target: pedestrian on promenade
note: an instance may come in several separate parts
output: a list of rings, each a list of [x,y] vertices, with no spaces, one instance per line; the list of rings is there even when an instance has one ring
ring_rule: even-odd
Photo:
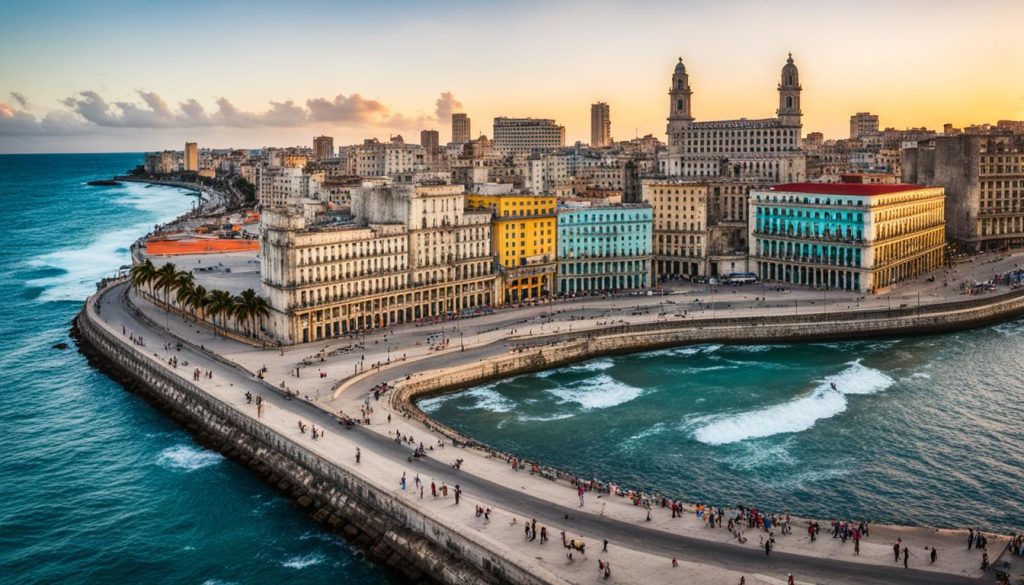
[[[541,545],[545,544],[548,540],[548,537],[547,528],[543,526],[541,527],[540,536],[540,543]]]
[[[905,568],[908,568],[909,552],[909,548],[905,545],[903,548],[903,563]]]
[[[455,504],[459,504],[459,502],[461,494],[461,490],[458,484],[457,486],[456,484],[454,492]]]
[[[401,490],[404,491],[406,490],[406,474],[404,471],[400,480]]]
[[[796,585],[794,576],[790,573],[788,576],[787,585]]]
[[[969,533],[967,539],[967,549],[970,550],[973,546],[975,538],[975,537],[973,529],[969,529]]]
[[[584,488],[582,482],[578,482],[577,488],[579,500],[579,507],[584,507]]]
[[[359,447],[357,447],[356,450],[356,454],[355,456],[357,465],[359,462],[360,464],[361,456],[361,451]]]
[[[898,562],[900,559],[900,539],[896,539],[898,540],[893,544],[894,562]]]
[[[431,490],[432,496],[435,500],[437,497],[437,491],[435,482],[432,479],[431,486]]]
[[[537,535],[536,523],[536,519],[532,519],[530,525],[530,541],[532,541],[536,539]]]
[[[605,539],[603,541],[603,552],[607,552],[608,550],[608,541],[609,540]]]
[[[937,558],[937,551],[934,545],[931,549],[930,556],[930,560],[931,564],[934,564]]]
[[[765,541],[764,546],[766,556],[771,554],[771,541],[770,539]]]

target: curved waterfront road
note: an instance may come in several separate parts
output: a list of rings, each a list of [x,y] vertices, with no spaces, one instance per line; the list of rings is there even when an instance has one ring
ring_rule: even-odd
[[[524,517],[536,518],[542,524],[564,527],[569,534],[582,534],[593,540],[608,539],[611,547],[622,547],[751,574],[783,575],[793,572],[801,583],[889,585],[945,585],[976,584],[990,581],[988,577],[977,579],[927,571],[853,562],[780,552],[767,556],[757,549],[676,534],[566,507],[496,483],[429,458],[408,462],[411,448],[357,425],[349,431],[336,431],[361,445],[366,458],[381,457],[452,485],[459,484],[466,495]],[[240,369],[230,368],[207,353],[186,345],[177,355],[192,367],[213,370],[219,381],[233,384],[241,394],[246,389],[259,391],[270,406],[327,429],[338,429],[336,417],[314,404],[301,400],[287,400],[268,385],[256,381]],[[172,340],[166,331],[142,320],[128,307],[123,297],[127,285],[113,286],[99,298],[101,318],[118,331],[123,323],[127,329],[145,335],[150,350],[158,340]],[[416,369],[416,363],[409,363],[380,372],[380,380],[367,379],[364,383],[372,384],[401,376]],[[475,360],[496,348],[488,346],[466,350],[460,359]],[[185,377],[187,371],[175,372]]]

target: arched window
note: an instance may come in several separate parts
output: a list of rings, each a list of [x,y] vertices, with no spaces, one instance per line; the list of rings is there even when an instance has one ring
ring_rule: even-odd
[[[791,96],[787,96],[787,108],[790,109],[793,107],[793,99]]]
[[[680,111],[684,110],[683,109],[683,101],[682,99],[678,99],[676,105],[676,109]]]

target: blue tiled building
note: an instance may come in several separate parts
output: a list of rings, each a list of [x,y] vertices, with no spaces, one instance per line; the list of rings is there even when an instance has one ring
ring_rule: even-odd
[[[557,215],[557,251],[558,265],[557,288],[559,295],[570,295],[645,289],[651,287],[652,241],[652,208],[647,205],[576,206],[570,203],[559,207]]]

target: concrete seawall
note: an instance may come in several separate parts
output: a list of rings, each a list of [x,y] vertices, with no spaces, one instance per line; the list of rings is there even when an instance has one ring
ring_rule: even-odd
[[[548,582],[444,525],[354,473],[315,454],[294,441],[275,432],[231,406],[167,370],[95,321],[89,301],[75,320],[73,332],[81,351],[91,362],[133,392],[138,393],[182,425],[200,442],[243,464],[311,514],[314,520],[325,524],[361,547],[369,557],[417,581],[462,584],[504,583],[532,585]]]

